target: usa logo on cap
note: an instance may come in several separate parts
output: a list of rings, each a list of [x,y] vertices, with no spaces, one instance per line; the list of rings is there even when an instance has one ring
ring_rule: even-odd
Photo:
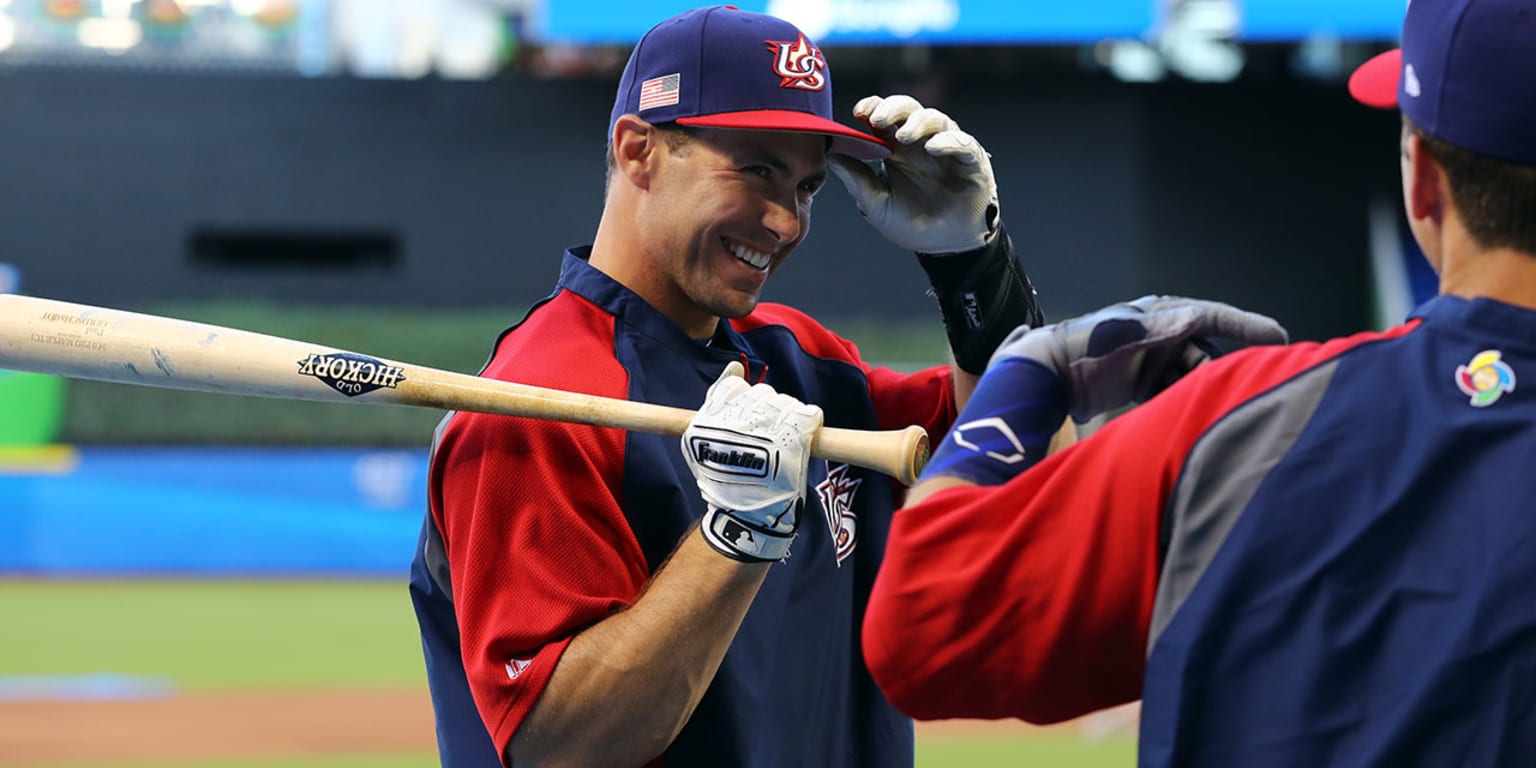
[[[773,71],[781,77],[780,87],[819,91],[825,88],[827,83],[825,58],[819,49],[809,44],[802,33],[796,41],[766,41],[769,49],[775,53]]]

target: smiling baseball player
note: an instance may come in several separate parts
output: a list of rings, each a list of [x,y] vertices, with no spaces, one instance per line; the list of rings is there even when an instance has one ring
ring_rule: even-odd
[[[1019,323],[1040,323],[1039,311],[1000,220],[996,188],[985,150],[947,116],[908,97],[866,98],[855,109],[868,133],[833,121],[829,71],[823,53],[793,24],[721,5],[685,13],[659,23],[639,42],[622,77],[608,125],[609,182],[595,242],[565,253],[556,291],[500,339],[483,376],[700,410],[682,441],[597,427],[459,413],[443,421],[432,453],[430,510],[411,576],[445,767],[512,765],[901,766],[913,763],[912,724],[886,702],[867,674],[858,641],[859,623],[899,492],[890,479],[866,470],[808,459],[808,446],[820,424],[868,430],[921,424],[937,439],[993,350]],[[865,364],[854,347],[799,311],[759,301],[760,290],[803,241],[829,169],[839,174],[875,230],[918,255],[939,301],[957,363],[907,375]]]

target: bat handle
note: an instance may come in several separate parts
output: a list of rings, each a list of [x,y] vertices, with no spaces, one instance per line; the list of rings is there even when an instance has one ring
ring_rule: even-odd
[[[819,431],[811,446],[812,455],[831,461],[874,469],[891,476],[906,486],[912,485],[929,458],[929,438],[925,429],[915,424],[900,430],[874,431],[825,427]]]

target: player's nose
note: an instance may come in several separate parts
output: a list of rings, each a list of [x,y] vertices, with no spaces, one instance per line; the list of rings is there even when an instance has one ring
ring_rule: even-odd
[[[788,201],[776,199],[767,201],[763,221],[765,228],[769,230],[780,245],[793,242],[800,237],[804,227],[798,202],[792,196]]]

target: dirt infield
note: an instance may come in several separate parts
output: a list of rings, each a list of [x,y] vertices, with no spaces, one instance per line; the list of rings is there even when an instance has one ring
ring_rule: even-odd
[[[431,753],[435,748],[430,702],[426,690],[197,693],[150,699],[0,701],[0,766],[38,766],[115,761],[169,761],[403,753]],[[945,721],[918,724],[918,737],[961,738],[1016,737],[1030,728],[1013,721]],[[1052,728],[1075,731],[1088,739],[1133,736],[1137,711],[1133,704]]]
[[[39,765],[104,761],[158,761],[408,752],[430,752],[435,749],[430,702],[425,690],[252,692],[184,694],[161,699],[0,701],[0,766]]]

